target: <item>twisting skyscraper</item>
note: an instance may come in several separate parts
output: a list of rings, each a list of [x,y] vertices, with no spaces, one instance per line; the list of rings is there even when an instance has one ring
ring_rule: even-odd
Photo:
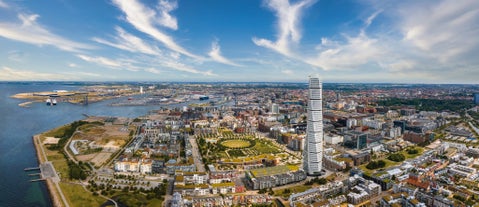
[[[308,106],[307,127],[305,145],[303,153],[304,158],[303,162],[303,166],[305,171],[308,175],[317,175],[321,174],[322,167],[323,145],[323,126],[322,119],[323,121],[322,112],[322,84],[320,80],[319,75],[317,74],[309,76]]]

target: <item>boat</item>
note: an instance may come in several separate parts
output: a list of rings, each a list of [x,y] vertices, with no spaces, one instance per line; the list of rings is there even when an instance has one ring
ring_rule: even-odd
[[[49,97],[46,101],[46,105],[49,106],[52,104],[51,100]]]
[[[52,100],[52,105],[57,105],[57,100],[55,99]]]

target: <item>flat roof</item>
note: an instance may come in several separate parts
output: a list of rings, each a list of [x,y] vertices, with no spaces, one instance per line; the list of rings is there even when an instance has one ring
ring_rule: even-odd
[[[255,177],[271,176],[272,175],[284,174],[292,171],[285,165],[281,165],[279,166],[269,167],[263,168],[259,168],[251,170],[252,175]]]

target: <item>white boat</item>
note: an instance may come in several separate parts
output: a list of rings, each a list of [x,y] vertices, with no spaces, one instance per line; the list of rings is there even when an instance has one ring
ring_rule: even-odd
[[[52,105],[57,105],[57,100],[55,99],[52,100]]]
[[[46,105],[50,106],[52,103],[51,99],[49,97],[46,101]]]

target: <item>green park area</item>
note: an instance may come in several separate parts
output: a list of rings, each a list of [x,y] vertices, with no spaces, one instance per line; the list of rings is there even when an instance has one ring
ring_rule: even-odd
[[[226,140],[221,142],[220,144],[228,148],[238,149],[239,148],[246,148],[251,146],[252,145],[250,141],[249,140],[235,139],[229,139],[231,140]]]
[[[273,161],[277,155],[283,152],[283,150],[270,140],[263,138],[256,137],[256,135],[252,133],[241,133],[243,134],[234,133],[229,130],[219,130],[219,133],[197,135],[197,141],[199,149],[206,164],[210,164],[223,162],[229,164],[242,164],[245,162],[253,162],[266,160]]]
[[[413,159],[423,154],[424,152],[424,148],[417,146],[413,146],[415,147],[410,147],[395,153],[391,153],[387,155],[384,159],[379,159],[373,160],[368,163],[359,166],[359,167],[365,174],[370,175],[374,174],[375,172],[390,168],[391,167],[399,165],[404,161],[408,159]]]

